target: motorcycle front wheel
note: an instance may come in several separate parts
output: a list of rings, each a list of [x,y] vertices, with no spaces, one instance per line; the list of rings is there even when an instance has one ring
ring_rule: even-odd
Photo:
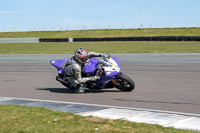
[[[129,77],[121,73],[117,74],[115,77],[115,79],[113,79],[114,86],[118,89],[122,91],[131,92],[133,89],[134,91],[135,85],[135,84],[133,80]]]

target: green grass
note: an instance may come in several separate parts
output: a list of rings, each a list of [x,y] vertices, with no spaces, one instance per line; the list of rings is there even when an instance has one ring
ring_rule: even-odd
[[[200,28],[151,28],[147,29],[115,29],[107,30],[109,29],[99,30],[86,30],[66,31],[45,31],[25,32],[0,32],[0,38],[26,38],[30,37],[47,38],[76,38],[95,37],[126,37],[145,36],[200,36]]]
[[[80,47],[84,48],[88,51],[104,52],[113,53],[200,53],[200,42],[160,42],[155,42],[149,41],[145,42],[137,42],[131,41],[133,42],[78,42],[68,43],[54,42],[50,43],[18,44],[0,44],[0,54],[54,54],[73,53],[76,48]],[[66,31],[44,31],[38,32],[40,31],[34,32],[0,32],[0,38],[24,38],[28,37],[49,38],[73,38],[96,37],[123,37],[146,36],[200,36],[200,28],[153,28],[149,29],[123,29],[125,30],[120,29],[110,30],[106,29],[102,30],[88,30]]]
[[[87,51],[91,51],[113,53],[200,53],[200,42],[163,42],[165,41],[159,42],[146,42],[148,41],[141,42],[137,42],[131,41],[133,42],[79,42],[67,43],[69,42],[64,43],[58,42],[59,43],[54,42],[50,43],[32,43],[28,44],[24,43],[20,44],[16,43],[17,44],[0,44],[0,54],[61,54],[74,53],[75,50],[79,47],[85,48]]]
[[[109,133],[113,132],[118,133],[160,133],[189,133],[194,131],[174,129],[175,128],[165,128],[161,126],[157,125],[144,124],[140,123],[141,124],[126,121],[122,120],[103,119],[95,117],[83,117],[78,115],[74,115],[69,113],[58,112],[54,112],[44,108],[28,107],[24,106],[10,105],[0,105],[0,132],[2,133],[27,132],[50,133],[63,133],[61,132],[73,133],[82,132],[87,133],[91,133],[95,132],[100,133]]]

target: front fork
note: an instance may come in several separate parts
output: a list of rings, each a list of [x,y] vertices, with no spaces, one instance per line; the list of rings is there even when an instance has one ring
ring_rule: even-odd
[[[117,88],[121,88],[121,84],[120,84],[118,79],[117,79],[115,75],[115,78],[111,80],[113,84],[113,86]],[[122,72],[120,72],[117,74],[122,74]]]

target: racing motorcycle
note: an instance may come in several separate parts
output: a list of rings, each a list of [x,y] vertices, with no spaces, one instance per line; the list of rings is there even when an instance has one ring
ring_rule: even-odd
[[[96,76],[100,76],[100,80],[96,81],[92,81],[84,83],[83,84],[86,88],[93,89],[99,89],[110,88],[114,88],[114,87],[122,91],[130,92],[130,91],[134,90],[135,86],[135,84],[133,80],[129,77],[121,72],[121,68],[119,63],[116,57],[104,57],[100,60],[99,60],[96,58],[89,58],[89,60],[87,64],[85,66],[82,75],[84,77]],[[57,68],[58,75],[56,78],[57,82],[58,81],[66,87],[68,88],[68,82],[67,82],[63,79],[64,75],[64,67],[66,63],[69,59],[68,58],[64,58],[64,59],[55,60],[51,60],[50,63],[52,65]]]

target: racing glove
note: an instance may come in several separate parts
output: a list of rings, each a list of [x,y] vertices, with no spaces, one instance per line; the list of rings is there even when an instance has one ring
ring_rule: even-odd
[[[100,77],[98,76],[93,76],[92,78],[91,76],[91,81],[95,81],[100,80]]]
[[[106,58],[110,59],[111,55],[108,53],[103,53],[103,56]]]

